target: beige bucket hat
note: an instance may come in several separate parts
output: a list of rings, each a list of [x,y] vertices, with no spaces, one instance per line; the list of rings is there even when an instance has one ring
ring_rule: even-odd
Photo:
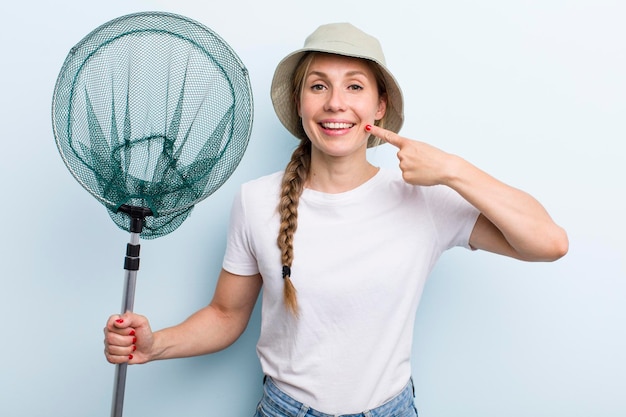
[[[349,23],[333,23],[320,26],[305,40],[304,47],[286,56],[278,65],[275,71],[271,86],[271,98],[276,113],[279,119],[289,132],[300,139],[305,139],[304,133],[292,94],[292,80],[295,68],[306,53],[312,51],[323,52],[370,60],[377,64],[383,75],[388,98],[385,122],[385,128],[398,133],[403,123],[403,98],[401,90],[395,78],[387,68],[382,48],[378,40],[362,31]],[[377,144],[370,140],[370,147]]]

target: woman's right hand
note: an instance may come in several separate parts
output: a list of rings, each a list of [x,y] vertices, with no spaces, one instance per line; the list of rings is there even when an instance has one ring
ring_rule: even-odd
[[[147,362],[151,359],[151,353],[154,341],[153,334],[148,321],[146,317],[129,312],[121,315],[114,315],[110,316],[104,329],[104,350],[107,361],[113,364],[127,363],[134,364],[139,364]]]

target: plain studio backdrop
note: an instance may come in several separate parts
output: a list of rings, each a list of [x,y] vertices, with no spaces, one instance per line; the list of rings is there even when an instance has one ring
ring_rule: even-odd
[[[73,179],[56,149],[51,124],[51,100],[56,77],[70,48],[100,24],[129,13],[153,10],[174,12],[202,22],[226,40],[249,68],[255,103],[254,124],[249,146],[239,168],[221,189],[199,204],[179,229],[162,238],[143,241],[135,310],[150,317],[154,329],[176,324],[210,301],[223,255],[227,220],[233,196],[242,182],[283,168],[296,144],[275,117],[269,97],[270,80],[277,63],[320,24],[347,20],[379,38],[405,95],[406,119],[402,134],[460,155],[504,181],[536,196],[570,235],[570,254],[555,263],[525,263],[484,253],[456,249],[444,254],[427,284],[415,323],[413,368],[420,417],[626,416],[626,271],[624,158],[626,137],[626,5],[620,0],[509,0],[267,1],[37,1],[5,1],[0,29],[2,58],[1,130],[2,134],[1,192],[0,311],[2,319],[0,349],[0,415],[10,417],[88,417],[110,415],[114,369],[103,357],[102,329],[108,316],[120,311],[123,282],[123,258],[129,235],[115,226],[104,208]],[[254,351],[260,321],[258,304],[245,334],[229,349],[211,356],[160,362],[128,368],[124,417],[218,416],[235,417],[251,416],[261,393],[262,374]],[[386,144],[370,152],[373,163],[396,168],[395,149]]]

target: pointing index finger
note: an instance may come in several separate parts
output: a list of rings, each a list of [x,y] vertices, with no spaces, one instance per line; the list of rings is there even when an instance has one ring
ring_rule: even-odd
[[[375,136],[392,145],[396,147],[400,148],[402,144],[402,137],[392,131],[384,129],[374,125],[366,125],[366,131],[367,131]]]

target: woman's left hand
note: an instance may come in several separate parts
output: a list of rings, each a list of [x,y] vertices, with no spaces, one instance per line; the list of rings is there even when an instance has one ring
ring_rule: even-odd
[[[446,179],[450,177],[450,170],[453,169],[453,156],[437,148],[426,143],[406,138],[399,135],[391,131],[373,125],[369,125],[369,132],[375,136],[394,146],[398,149],[397,155],[400,169],[403,175],[403,179],[408,183],[414,185],[428,186],[446,183]]]

